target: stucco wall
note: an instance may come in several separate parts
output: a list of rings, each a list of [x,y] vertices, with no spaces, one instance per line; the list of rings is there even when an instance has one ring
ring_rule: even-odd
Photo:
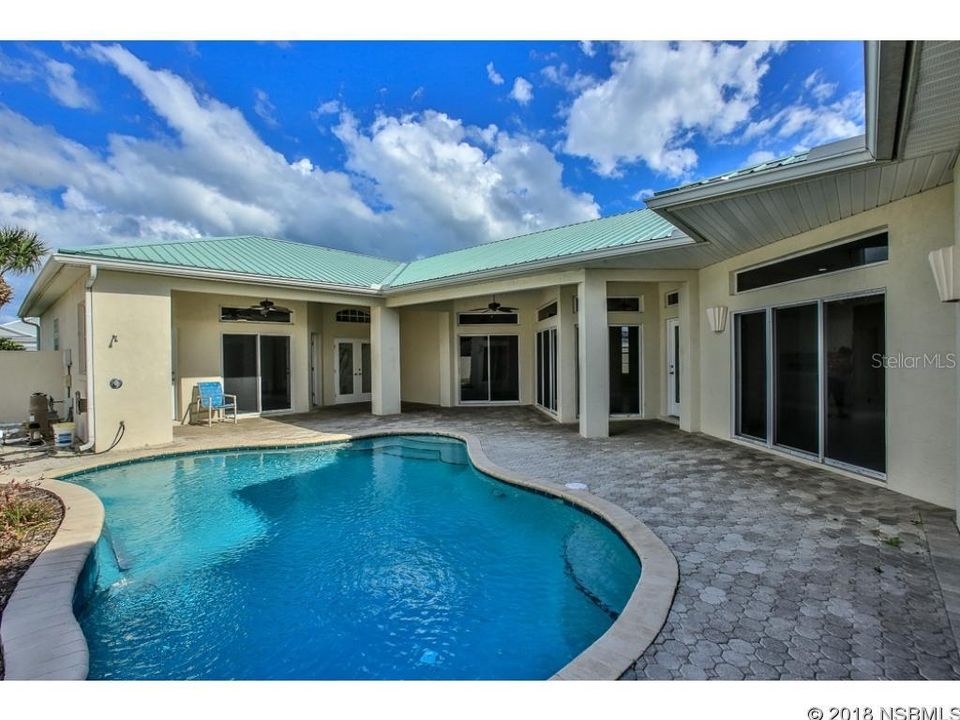
[[[138,276],[124,273],[101,271],[94,288],[93,309],[93,364],[95,403],[94,416],[98,451],[110,445],[121,419],[127,427],[119,448],[161,444],[172,441],[171,403],[171,299],[169,285],[163,278]],[[115,378],[122,381],[122,388],[112,388],[109,383]]]
[[[58,400],[63,400],[64,392],[64,379],[63,352],[51,351],[0,351],[0,422],[24,422],[28,420],[30,394],[37,392],[41,392]],[[61,406],[57,406],[59,412]]]
[[[188,407],[196,382],[222,379],[222,335],[227,334],[264,334],[290,337],[291,369],[291,400],[294,412],[306,412],[309,408],[309,321],[306,302],[293,300],[274,300],[293,311],[291,324],[245,322],[241,323],[220,322],[220,307],[248,307],[257,301],[249,296],[173,292],[173,325],[176,336],[179,403],[178,412],[181,417]]]
[[[928,264],[928,251],[953,243],[953,187],[947,186],[887,205],[705,268],[700,273],[700,318],[708,306],[725,305],[733,312],[872,289],[886,289],[886,353],[914,355],[948,353],[955,349],[956,324],[953,306],[940,303]],[[956,476],[956,411],[957,373],[951,369],[890,369],[886,371],[887,436],[887,481],[889,488],[945,506],[954,506]],[[731,273],[751,265],[885,226],[889,232],[889,259],[887,263],[740,294],[731,294]],[[732,370],[732,318],[723,334],[712,333],[704,321],[700,331],[701,429],[720,438],[731,438]]]
[[[444,377],[441,373],[442,341],[446,340],[446,335],[441,333],[441,325],[446,319],[446,314],[433,311],[422,311],[406,309],[400,311],[401,371],[401,401],[441,405],[441,385]]]

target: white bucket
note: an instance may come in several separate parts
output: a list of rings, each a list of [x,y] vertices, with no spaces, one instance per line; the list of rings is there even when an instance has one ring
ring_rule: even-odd
[[[69,447],[73,444],[75,423],[71,422],[65,423],[55,423],[51,425],[54,436],[54,446],[57,448],[65,448]]]

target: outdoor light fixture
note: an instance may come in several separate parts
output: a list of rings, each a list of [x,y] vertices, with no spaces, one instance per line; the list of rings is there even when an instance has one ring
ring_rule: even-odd
[[[725,331],[728,312],[727,306],[714,306],[706,309],[706,313],[711,330],[716,333],[722,333]]]
[[[929,261],[941,302],[955,302],[960,301],[960,289],[957,285],[957,276],[954,263],[954,246],[951,245],[937,250],[931,251],[928,256]]]

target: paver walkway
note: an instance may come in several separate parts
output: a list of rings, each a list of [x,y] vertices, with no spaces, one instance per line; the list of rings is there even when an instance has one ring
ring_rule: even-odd
[[[890,491],[735,444],[681,431],[666,423],[650,421],[615,424],[610,439],[584,441],[571,426],[561,426],[528,408],[476,408],[448,409],[405,407],[403,416],[376,418],[357,408],[338,408],[308,415],[243,421],[238,425],[178,428],[177,443],[187,449],[230,438],[275,438],[387,428],[454,429],[478,435],[489,458],[501,466],[558,483],[586,482],[591,491],[624,507],[648,525],[675,553],[681,570],[678,591],[663,632],[624,678],[960,679],[960,656],[928,549],[924,517],[942,516],[943,510]]]

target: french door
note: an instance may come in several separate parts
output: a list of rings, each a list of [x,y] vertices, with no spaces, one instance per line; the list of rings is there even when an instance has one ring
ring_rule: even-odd
[[[609,327],[609,412],[611,416],[635,416],[641,414],[641,342],[640,327],[636,325],[614,325]]]
[[[558,358],[557,327],[537,331],[537,378],[536,401],[539,406],[552,412],[557,412],[557,372]]]
[[[667,376],[667,405],[666,409],[669,416],[679,417],[680,413],[680,331],[679,320],[675,318],[666,320],[666,344]]]
[[[225,393],[237,396],[238,413],[254,413],[292,410],[290,379],[290,336],[246,334],[223,334],[222,339],[222,367]]]
[[[335,339],[335,362],[334,373],[335,403],[363,402],[372,400],[372,379],[371,342],[363,339]]]
[[[734,318],[735,370],[734,434],[815,458],[826,463],[882,476],[886,471],[885,402],[885,379],[883,366],[875,360],[885,352],[885,297],[880,292],[741,313]]]

